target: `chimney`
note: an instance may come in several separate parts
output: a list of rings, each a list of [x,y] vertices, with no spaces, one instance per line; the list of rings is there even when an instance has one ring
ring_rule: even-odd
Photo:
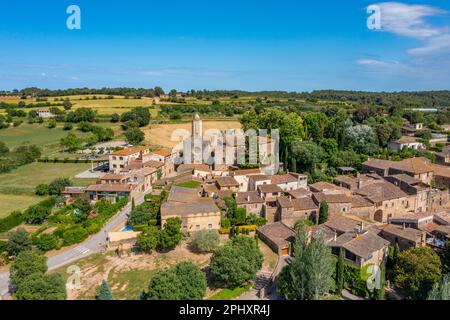
[[[250,201],[250,197],[251,196],[247,195],[246,200],[248,203]]]
[[[406,224],[404,222],[403,224],[403,230],[407,229],[406,228]]]
[[[334,231],[334,235],[333,240],[335,243],[337,240],[337,233],[338,232]]]

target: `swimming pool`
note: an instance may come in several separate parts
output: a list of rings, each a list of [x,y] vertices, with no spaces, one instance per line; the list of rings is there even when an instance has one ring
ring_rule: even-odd
[[[124,227],[120,230],[120,232],[125,231],[133,231],[133,227],[129,225],[128,225]]]

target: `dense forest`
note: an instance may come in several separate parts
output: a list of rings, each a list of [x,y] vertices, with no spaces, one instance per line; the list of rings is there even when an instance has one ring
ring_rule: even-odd
[[[410,108],[441,108],[450,106],[450,91],[393,92],[373,92],[351,91],[324,90],[307,92],[265,91],[253,92],[234,90],[217,90],[213,91],[205,90],[191,90],[181,94],[187,97],[191,97],[215,99],[222,97],[227,97],[236,98],[244,96],[265,99],[299,99],[311,103],[317,103],[336,102],[345,103],[356,106],[365,105],[371,105],[389,108],[393,107]],[[81,88],[53,90],[32,87],[19,90],[5,91],[0,91],[0,96],[13,95],[23,97],[31,96],[34,97],[52,97],[76,95],[97,94],[153,97],[165,94],[164,90],[159,87],[146,89],[142,88],[103,88],[99,89]],[[177,90],[171,90],[169,94],[176,94]]]

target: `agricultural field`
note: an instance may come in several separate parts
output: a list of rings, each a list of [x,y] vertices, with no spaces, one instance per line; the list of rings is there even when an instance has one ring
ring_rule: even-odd
[[[178,141],[171,141],[171,136],[173,132],[177,129],[184,129],[191,133],[191,122],[185,122],[181,123],[175,123],[161,124],[151,125],[146,127],[142,129],[145,134],[145,142],[150,145],[160,147],[173,147],[179,143]],[[209,129],[216,129],[220,130],[233,129],[237,129],[241,128],[240,122],[234,120],[226,121],[227,120],[219,121],[209,121],[203,120],[203,130],[204,132]]]
[[[21,195],[5,194],[0,191],[0,219],[5,217],[15,210],[21,211],[27,208],[32,205],[36,204],[41,201],[42,201],[42,197],[31,195]]]
[[[39,184],[49,183],[53,180],[60,177],[64,177],[72,179],[76,175],[90,168],[92,164],[56,163],[43,163],[36,162],[22,166],[9,173],[1,174],[0,177],[0,194],[34,195],[35,187]],[[83,185],[85,181],[77,179],[77,184]]]

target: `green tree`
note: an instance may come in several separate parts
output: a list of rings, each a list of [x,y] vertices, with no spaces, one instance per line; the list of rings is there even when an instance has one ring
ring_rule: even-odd
[[[26,219],[29,224],[42,224],[45,220],[51,213],[51,207],[45,206],[38,204],[37,205],[31,206],[25,211],[24,215]]]
[[[97,300],[114,300],[112,292],[108,283],[106,280],[103,280],[101,285],[98,291],[98,293],[96,297]]]
[[[8,241],[6,250],[10,256],[16,256],[20,254],[20,252],[25,251],[31,250],[32,243],[30,239],[29,240],[29,235],[27,231],[24,229],[18,229],[17,231],[9,233],[8,236]]]
[[[290,265],[286,266],[280,274],[277,282],[279,292],[283,294],[287,299],[300,300],[315,300],[319,299],[333,288],[334,284],[333,275],[334,270],[333,259],[330,248],[325,242],[324,238],[320,233],[314,237],[311,241],[306,241],[307,237],[306,232],[302,231],[297,234],[297,239],[294,245],[294,251],[295,255]]]
[[[47,184],[40,184],[38,185],[37,185],[35,190],[35,194],[41,196],[48,195],[49,191],[49,188]]]
[[[326,201],[322,201],[324,202],[321,202],[319,212],[319,224],[322,224],[328,221],[328,216],[329,210],[328,205]]]
[[[52,195],[60,195],[64,188],[68,186],[72,186],[73,184],[71,180],[67,178],[58,178],[54,180],[49,184],[49,194]]]
[[[82,196],[78,198],[74,201],[73,206],[77,209],[83,214],[85,215],[89,213],[92,209],[92,205],[90,203],[89,199],[87,195],[82,195]]]
[[[14,296],[18,300],[65,300],[67,297],[65,283],[64,279],[60,273],[55,273],[47,275],[42,273],[37,272],[30,275],[23,279]]]
[[[60,139],[60,146],[70,152],[73,152],[78,150],[82,148],[83,144],[83,143],[82,139],[78,138],[74,133],[68,133],[68,135],[67,136]]]
[[[191,245],[194,249],[195,250],[199,252],[212,252],[214,251],[218,248],[220,240],[218,231],[208,230],[200,230],[195,233],[195,234],[194,238],[191,243]]]
[[[342,294],[341,293],[344,287],[345,268],[344,255],[344,249],[340,248],[338,260],[336,267],[336,290],[338,294]]]
[[[445,274],[440,282],[435,283],[432,288],[428,294],[428,296],[427,300],[450,300],[450,276],[449,274]]]
[[[180,218],[176,217],[167,219],[166,223],[163,228],[160,232],[160,244],[161,248],[166,249],[172,249],[176,247],[180,242],[182,238],[181,227],[182,222]]]
[[[324,159],[326,155],[322,147],[311,141],[294,140],[292,143],[292,156],[296,161],[296,166],[298,170],[312,172],[316,170],[318,164],[320,164]]]
[[[443,268],[443,273],[450,274],[450,240],[447,240],[442,251],[441,257]]]
[[[243,225],[246,223],[247,213],[245,208],[237,208],[235,212],[235,224],[238,225]]]
[[[10,268],[10,277],[11,283],[15,288],[19,287],[24,280],[29,276],[33,274],[38,273],[44,274],[47,270],[47,258],[37,251],[32,251],[29,250],[21,252],[17,255]]]
[[[238,235],[233,239],[217,249],[213,254],[210,265],[210,271],[216,280],[228,286],[239,286],[250,280],[254,279],[258,270],[260,270],[262,265],[263,257],[254,239],[243,235]]]
[[[70,100],[67,98],[66,98],[63,103],[64,109],[67,111],[71,109],[72,108],[72,104]]]
[[[191,262],[185,261],[187,262],[182,262],[171,268],[159,272],[150,280],[148,293],[146,295],[148,300],[198,300],[202,299],[205,293],[207,284],[205,274],[201,271],[199,267]]]
[[[427,247],[418,247],[406,250],[400,253],[394,269],[395,277],[395,284],[405,291],[407,298],[414,299],[425,299],[432,286],[441,279],[441,262],[438,255],[431,249]]]
[[[139,234],[137,240],[136,244],[139,248],[141,250],[148,253],[155,249],[158,245],[160,232],[158,228],[153,226],[150,226],[143,232]]]
[[[143,132],[138,128],[130,128],[124,132],[125,137],[127,142],[131,143],[129,144],[137,145],[144,140],[145,136],[144,132]]]

